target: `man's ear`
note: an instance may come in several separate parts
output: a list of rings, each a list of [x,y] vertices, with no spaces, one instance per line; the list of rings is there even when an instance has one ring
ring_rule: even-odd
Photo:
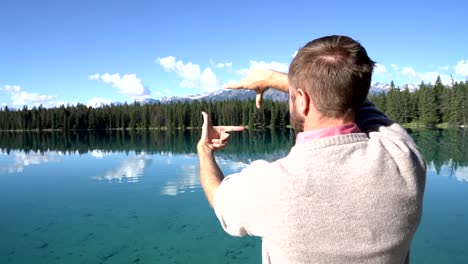
[[[296,90],[296,104],[297,112],[302,115],[306,117],[309,113],[310,109],[310,98],[309,94],[300,88]]]

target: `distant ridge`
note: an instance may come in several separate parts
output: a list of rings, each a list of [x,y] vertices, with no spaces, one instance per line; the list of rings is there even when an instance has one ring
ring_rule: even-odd
[[[194,95],[165,97],[158,100],[152,99],[146,99],[140,102],[143,103],[151,103],[158,102],[162,103],[179,102],[198,100],[215,101],[213,102],[235,99],[240,100],[244,100],[251,99],[255,98],[255,92],[248,90],[236,90],[222,89],[210,93],[198,94]],[[288,101],[288,96],[286,93],[278,91],[274,89],[269,89],[264,95],[264,99],[268,99],[276,101]],[[384,83],[376,82],[371,86],[369,94],[379,94],[383,92],[387,92],[391,89],[391,85]],[[417,85],[411,84],[407,84],[399,88],[402,89],[407,86],[412,93],[420,87]]]
[[[148,98],[135,101],[141,104],[170,103],[175,102],[191,102],[195,100],[204,100],[214,102],[218,102],[228,100],[243,100],[254,99],[256,95],[253,91],[244,89],[240,90],[221,89],[213,92],[192,95],[164,97],[160,99],[156,99]],[[286,93],[278,91],[274,89],[270,89],[264,93],[264,99],[278,101],[282,101],[286,102],[288,100],[288,96]],[[369,93],[372,94],[379,94],[384,92],[388,92],[391,88],[391,84],[376,82],[371,87]],[[411,93],[419,88],[419,86],[414,84],[407,84],[398,88],[403,89],[407,86]],[[91,106],[95,108],[104,106],[108,104],[100,102]],[[114,102],[109,105],[121,105],[124,103],[118,102]]]
[[[161,103],[193,101],[196,100],[203,100],[216,102],[228,100],[246,100],[255,98],[255,92],[248,90],[236,90],[222,89],[210,93],[198,94],[194,95],[182,96],[165,97],[159,100]],[[288,101],[288,96],[286,93],[282,92],[272,89],[271,89],[264,93],[264,99],[268,99],[278,101]]]

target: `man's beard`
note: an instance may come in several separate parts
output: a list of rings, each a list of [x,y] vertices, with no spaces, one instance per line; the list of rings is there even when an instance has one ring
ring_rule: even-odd
[[[290,112],[290,121],[291,125],[295,131],[296,135],[299,133],[304,131],[304,126],[305,118],[299,115],[297,111],[295,106],[293,106],[291,111]]]

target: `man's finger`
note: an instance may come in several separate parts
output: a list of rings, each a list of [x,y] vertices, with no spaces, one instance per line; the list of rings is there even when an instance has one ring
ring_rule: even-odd
[[[214,128],[219,131],[222,132],[222,131],[229,132],[237,131],[241,131],[245,130],[245,127],[241,126],[215,126]]]
[[[209,126],[209,118],[207,113],[203,111],[202,113],[203,119],[202,129],[202,133],[201,137],[204,138],[208,137],[207,136],[207,134]]]
[[[227,144],[222,144],[214,143],[213,145],[216,149],[220,149],[225,147],[226,145]]]
[[[230,138],[230,134],[228,133],[223,133],[220,138],[220,142],[223,143],[225,143]]]
[[[224,87],[226,89],[240,89],[244,88],[242,84],[240,83],[242,82],[229,82],[231,83],[227,83]]]
[[[261,108],[263,97],[263,93],[264,93],[263,91],[256,94],[256,106],[259,110]]]

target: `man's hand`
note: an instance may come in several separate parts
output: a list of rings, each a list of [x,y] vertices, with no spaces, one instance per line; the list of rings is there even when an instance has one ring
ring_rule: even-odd
[[[212,127],[208,114],[202,111],[203,118],[202,134],[197,146],[198,155],[200,164],[200,181],[209,202],[211,206],[213,206],[214,194],[221,183],[224,177],[213,155],[214,151],[218,150],[226,146],[230,136],[227,132],[234,131],[240,131],[245,129],[241,126],[218,126]]]
[[[236,83],[227,84],[224,88],[231,89],[247,89],[252,90],[256,92],[256,104],[257,108],[260,108],[262,103],[263,98],[263,94],[270,88],[274,88],[287,93],[289,89],[288,80],[286,74],[266,69],[256,68],[251,71],[247,77]]]
[[[208,114],[202,111],[203,119],[202,132],[201,137],[197,145],[198,152],[202,151],[205,152],[211,153],[220,149],[221,149],[227,145],[230,135],[228,132],[235,131],[241,131],[245,129],[244,127],[240,126],[212,126]]]

